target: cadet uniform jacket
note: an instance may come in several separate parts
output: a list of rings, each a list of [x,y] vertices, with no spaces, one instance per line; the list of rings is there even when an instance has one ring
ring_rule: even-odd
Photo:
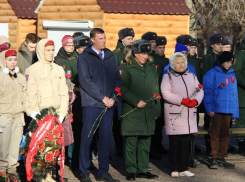
[[[0,67],[0,116],[7,117],[15,118],[16,117],[22,116],[25,111],[25,107],[26,89],[26,84],[25,77],[20,73],[16,73],[17,77],[12,76],[12,77],[8,74],[3,73],[3,68],[5,68],[5,52],[7,51],[3,51],[0,55],[1,62]],[[11,74],[14,74],[16,72],[10,71]],[[23,119],[23,123],[24,125],[24,121]]]
[[[160,56],[155,54],[151,54],[152,58],[153,56],[154,62],[153,64],[157,67],[157,71],[159,83],[160,86],[162,79],[162,77],[165,66],[169,64],[169,59],[164,56],[166,55]]]
[[[29,117],[34,111],[39,112],[45,108],[52,107],[56,108],[58,115],[65,117],[67,113],[68,101],[69,100],[68,93],[68,88],[66,84],[65,73],[62,67],[52,62],[46,62],[44,59],[44,46],[46,42],[47,44],[48,39],[43,39],[38,43],[37,50],[37,54],[39,61],[29,67],[28,71],[29,75],[25,74],[28,79],[27,84],[27,105],[26,110]]]
[[[200,82],[202,82],[203,77],[206,73],[208,71],[213,68],[213,65],[217,57],[218,56],[222,53],[218,54],[215,54],[211,48],[209,48],[207,52],[207,56],[206,54],[200,61]]]
[[[124,58],[123,56],[123,52],[125,47],[120,40],[118,40],[116,49],[113,51],[114,54],[116,58],[118,65],[119,67],[122,63]]]
[[[242,42],[237,52],[235,53],[234,58],[234,63],[232,67],[233,67],[237,80],[238,92],[239,107],[245,107],[245,43],[243,42]]]
[[[200,59],[197,58],[197,54],[196,54],[192,56],[189,54],[188,55],[188,64],[190,64],[194,66],[196,72],[196,76],[197,76],[199,82],[201,82],[200,77]]]
[[[123,104],[122,115],[130,111],[136,107],[140,100],[146,101],[152,97],[154,92],[155,93],[159,94],[159,86],[157,72],[155,67],[151,61],[147,60],[147,62],[142,66],[139,65],[132,56],[129,58],[131,60],[131,64],[127,63],[121,64],[119,69],[120,69],[122,80],[122,86],[121,90],[122,94]],[[144,108],[138,108],[134,111],[126,116],[122,118],[122,130],[121,128],[122,135],[145,135],[149,136],[154,134],[155,126],[155,117],[159,117],[161,112],[160,109],[160,102],[158,99],[148,102]]]
[[[19,48],[19,50],[17,54],[18,66],[19,68],[21,73],[24,74],[26,69],[32,64],[33,54],[33,52],[30,52],[26,47],[24,44],[24,41]],[[27,54],[27,56],[31,59],[29,60],[28,60],[19,52],[21,51]],[[31,62],[29,61],[31,60]]]

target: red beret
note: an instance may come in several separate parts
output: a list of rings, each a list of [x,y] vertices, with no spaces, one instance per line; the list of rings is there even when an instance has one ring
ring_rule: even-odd
[[[12,56],[17,56],[17,51],[15,50],[9,50],[5,52],[5,57]]]
[[[54,42],[51,40],[49,40],[45,45],[45,47],[50,45],[54,45]]]

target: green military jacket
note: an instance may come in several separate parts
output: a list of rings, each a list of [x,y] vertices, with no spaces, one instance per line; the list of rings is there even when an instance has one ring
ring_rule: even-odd
[[[188,63],[189,63],[193,66],[194,66],[197,76],[199,82],[201,82],[200,77],[200,59],[198,59],[197,54],[196,54],[192,56],[189,54],[188,55]]]
[[[119,68],[120,70],[122,81],[121,90],[123,102],[123,106],[122,113],[123,114],[127,113],[136,108],[140,100],[146,101],[152,97],[154,92],[155,93],[159,94],[159,89],[157,72],[155,67],[152,62],[148,59],[146,63],[142,66],[139,65],[131,55],[130,59],[132,64],[126,63],[121,64]],[[160,102],[159,99],[148,102],[144,108],[138,108],[126,116],[122,118],[121,127],[121,131],[122,135],[144,135],[148,136],[154,134],[155,126],[155,117],[159,117],[161,113],[160,108]]]
[[[200,61],[200,83],[202,83],[203,76],[211,69],[213,68],[213,64],[217,57],[218,56],[222,53],[218,54],[215,54],[212,49],[213,48],[209,48],[207,52],[207,56],[206,54]]]
[[[150,56],[152,56],[154,60],[154,63],[153,64],[157,67],[157,71],[159,83],[160,86],[161,83],[164,69],[165,66],[169,64],[169,59],[164,56],[166,55],[161,56],[154,54],[150,54]]]
[[[245,107],[245,46],[244,42],[242,42],[239,47],[238,51],[235,53],[234,58],[234,63],[232,67],[234,70],[237,80],[238,89],[238,93],[239,107]]]
[[[78,55],[76,51],[74,51],[69,58],[65,59],[62,64],[63,69],[64,67],[65,72],[67,72],[67,70],[71,70],[72,75],[71,79],[71,83],[72,81],[75,85],[75,87],[79,87],[78,74],[77,63]]]
[[[118,40],[116,49],[113,51],[114,54],[116,58],[118,65],[119,67],[121,65],[124,58],[123,53],[125,47],[120,40]]]

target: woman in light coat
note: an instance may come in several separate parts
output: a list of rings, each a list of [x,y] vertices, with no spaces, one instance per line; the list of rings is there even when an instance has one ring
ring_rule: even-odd
[[[179,52],[175,52],[170,58],[170,66],[167,73],[163,77],[161,85],[161,89],[162,95],[165,101],[164,104],[165,126],[166,134],[169,135],[169,143],[170,147],[169,154],[169,161],[171,173],[171,177],[188,176],[193,176],[195,175],[188,170],[188,159],[190,138],[191,134],[196,133],[197,131],[197,122],[196,118],[197,110],[197,106],[201,103],[204,94],[202,89],[199,89],[199,83],[195,75],[189,72],[187,65],[187,60],[185,56]]]

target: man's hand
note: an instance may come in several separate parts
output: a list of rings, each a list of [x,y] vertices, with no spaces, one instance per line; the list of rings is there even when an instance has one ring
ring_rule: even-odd
[[[138,108],[142,108],[145,107],[146,103],[143,101],[141,99],[137,105]]]
[[[155,117],[155,121],[157,118],[159,117]]]
[[[113,107],[113,106],[115,102],[116,101],[112,98],[108,99],[110,100],[109,106],[106,106],[110,108]]]
[[[211,117],[213,117],[215,115],[214,111],[211,111],[208,115]]]
[[[106,107],[108,107],[110,103],[110,100],[106,95],[102,101]]]

